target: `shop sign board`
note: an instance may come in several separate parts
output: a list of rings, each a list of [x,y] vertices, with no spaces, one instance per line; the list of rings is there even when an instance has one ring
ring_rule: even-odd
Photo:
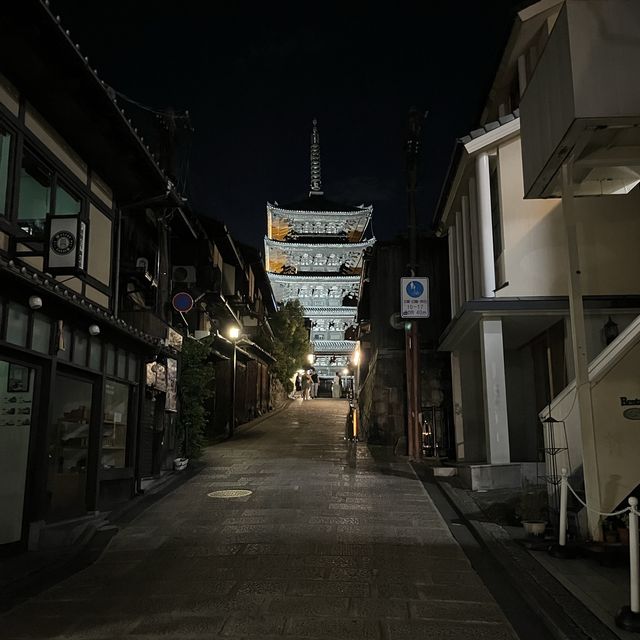
[[[86,223],[75,216],[47,216],[46,229],[47,247],[45,253],[46,262],[44,271],[56,275],[77,275],[83,273],[85,268],[85,255]]]
[[[166,388],[165,411],[177,412],[177,360],[171,358],[167,358],[166,371]]]

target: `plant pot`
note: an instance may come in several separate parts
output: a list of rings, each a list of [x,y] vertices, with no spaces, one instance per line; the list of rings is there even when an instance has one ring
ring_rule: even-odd
[[[539,536],[543,535],[546,529],[546,521],[522,521],[522,524],[527,534],[535,536]]]
[[[174,459],[174,470],[177,471],[183,471],[187,467],[189,460],[188,458],[178,458]]]

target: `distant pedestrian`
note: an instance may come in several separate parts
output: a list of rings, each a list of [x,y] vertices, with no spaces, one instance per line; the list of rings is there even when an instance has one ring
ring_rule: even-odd
[[[338,372],[336,372],[332,384],[332,397],[340,399],[341,395],[341,381],[340,376]]]
[[[301,385],[302,393],[302,400],[310,400],[311,377],[306,370],[302,375]]]
[[[314,368],[311,373],[312,385],[312,392],[311,394],[313,398],[318,398],[319,378],[317,372]]]
[[[294,390],[293,397],[302,397],[302,380],[300,375],[299,372],[296,376],[294,386]]]

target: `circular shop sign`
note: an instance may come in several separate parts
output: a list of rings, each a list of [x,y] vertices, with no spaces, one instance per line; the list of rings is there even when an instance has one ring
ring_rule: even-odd
[[[188,312],[192,309],[194,305],[194,301],[192,297],[189,293],[181,292],[174,295],[172,301],[173,306],[176,311],[184,313]]]
[[[406,291],[408,295],[412,298],[417,298],[421,296],[424,292],[424,286],[419,281],[413,280],[406,285]]]
[[[50,242],[51,248],[57,255],[66,255],[73,251],[75,244],[75,237],[73,233],[67,230],[62,230],[55,233],[52,237]]]

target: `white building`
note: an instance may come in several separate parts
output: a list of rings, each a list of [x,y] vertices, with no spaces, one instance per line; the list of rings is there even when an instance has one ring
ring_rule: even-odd
[[[306,199],[286,205],[267,204],[268,231],[265,240],[265,264],[276,300],[280,304],[297,298],[302,305],[310,326],[310,338],[315,356],[315,367],[320,377],[331,378],[349,364],[351,355],[355,348],[355,325],[363,252],[375,242],[374,238],[365,238],[372,213],[372,206],[353,206],[337,203],[325,198],[322,190],[319,137],[316,120],[314,120],[311,141],[311,189]]]
[[[475,489],[519,485],[523,477],[555,474],[563,465],[571,469],[575,484],[580,484],[584,458],[587,499],[602,511],[614,508],[640,481],[640,428],[624,417],[620,398],[640,399],[640,354],[636,354],[637,316],[640,309],[640,216],[638,124],[640,120],[640,92],[631,80],[640,62],[640,42],[630,34],[640,32],[640,7],[623,0],[542,0],[519,12],[494,80],[480,127],[460,141],[456,159],[440,202],[438,232],[449,237],[452,320],[441,339],[441,349],[451,352],[457,458],[468,465],[466,472]],[[589,364],[590,378],[582,398],[576,397],[574,377]],[[562,165],[569,166],[574,179],[562,188]],[[549,416],[549,401],[553,418],[559,422],[543,427],[538,415]],[[536,461],[546,461],[546,470],[536,469]],[[525,147],[521,138],[520,98]],[[598,536],[592,520],[591,535]]]

